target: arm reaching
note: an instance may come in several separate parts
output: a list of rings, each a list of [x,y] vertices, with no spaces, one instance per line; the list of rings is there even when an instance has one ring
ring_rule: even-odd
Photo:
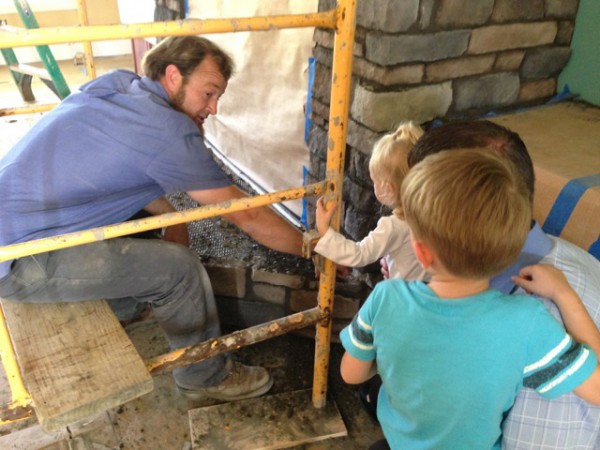
[[[323,237],[326,233],[330,226],[331,220],[336,209],[338,205],[331,204],[328,210],[324,197],[320,197],[317,202],[316,209],[316,225],[320,236]]]
[[[166,228],[163,234],[163,240],[176,243],[189,247],[190,241],[186,222],[182,224],[173,225]],[[158,215],[177,211],[165,197],[158,197],[143,208],[143,209],[152,215]]]
[[[366,361],[360,360],[352,356],[347,352],[345,352],[342,358],[340,369],[341,376],[344,381],[349,384],[360,384],[372,378],[376,373],[376,365],[374,361]]]
[[[600,356],[600,332],[596,326],[576,292],[572,289],[563,273],[559,270],[549,265],[534,265],[525,267],[520,271],[519,276],[513,277],[513,281],[522,288],[536,295],[552,299],[559,309],[566,329],[574,339],[589,346],[596,354]],[[574,391],[580,397],[593,404],[600,404],[600,369],[598,366],[591,376]]]
[[[300,256],[302,255],[302,234],[273,210],[267,206],[263,206],[223,215],[223,218],[231,222],[258,242],[274,250]],[[230,200],[249,197],[235,186],[228,186],[222,188],[188,192],[191,198],[200,204],[214,204]]]

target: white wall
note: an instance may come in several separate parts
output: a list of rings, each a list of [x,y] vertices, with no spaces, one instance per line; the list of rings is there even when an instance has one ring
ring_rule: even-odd
[[[218,115],[210,118],[205,124],[206,135],[210,141],[245,173],[249,175],[268,191],[275,191],[302,186],[302,165],[308,165],[309,152],[304,140],[305,117],[304,113],[308,84],[308,60],[312,53],[314,28],[300,28],[276,31],[227,33],[205,36],[221,45],[233,56],[237,70],[220,102]],[[203,19],[310,13],[318,11],[318,0],[246,0],[242,1],[200,0],[189,0],[189,17]],[[300,217],[302,209],[301,200],[285,204]]]
[[[122,55],[131,54],[131,40],[111,40],[109,41],[97,41],[92,43],[92,50],[95,57]],[[28,0],[28,3],[34,15],[39,12],[51,11],[77,10],[77,2],[74,0]],[[51,45],[50,48],[56,60],[68,60],[73,59],[76,53],[83,52],[83,45],[80,43],[70,43],[66,44]],[[40,60],[35,47],[18,47],[13,49],[20,63],[30,63],[39,62]],[[0,19],[5,14],[17,14],[13,0],[0,0]],[[0,65],[5,65],[4,59],[0,57]]]

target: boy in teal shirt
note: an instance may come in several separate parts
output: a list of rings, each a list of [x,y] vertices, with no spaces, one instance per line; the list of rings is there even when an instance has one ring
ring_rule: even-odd
[[[600,334],[578,298],[563,279],[544,267],[525,268],[516,282],[533,291],[542,290],[554,298],[573,337],[550,315],[544,305],[533,298],[524,296],[508,296],[489,288],[489,279],[509,266],[519,254],[531,224],[531,207],[528,189],[511,164],[492,153],[465,149],[429,156],[410,171],[402,186],[402,202],[416,256],[431,277],[430,283],[387,280],[377,285],[351,324],[340,333],[345,352],[340,371],[346,383],[359,384],[378,372],[383,381],[378,402],[378,418],[391,448],[500,448],[502,419],[513,403],[518,390],[524,386],[533,388],[546,398],[554,398],[572,390],[590,403],[600,403],[600,374],[596,354],[600,352]]]

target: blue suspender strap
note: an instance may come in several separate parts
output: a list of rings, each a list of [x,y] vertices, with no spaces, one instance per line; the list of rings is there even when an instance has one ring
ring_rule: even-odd
[[[539,263],[552,249],[552,242],[542,230],[538,224],[534,222],[521,253],[516,262],[502,273],[498,275],[490,280],[490,287],[501,291],[506,294],[512,294],[516,289],[516,285],[512,282],[511,277],[518,274],[521,269],[526,266]]]
[[[570,180],[563,188],[557,197],[543,225],[543,230],[547,233],[559,237],[577,204],[582,196],[588,189],[596,186],[600,186],[600,174],[597,174],[589,176]]]
[[[596,259],[600,260],[600,235],[599,235],[597,240],[592,244],[588,250],[590,254],[592,254]]]

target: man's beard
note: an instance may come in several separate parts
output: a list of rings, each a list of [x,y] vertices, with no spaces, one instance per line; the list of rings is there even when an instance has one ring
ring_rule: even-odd
[[[187,115],[183,108],[183,105],[185,101],[185,87],[187,83],[184,81],[182,84],[172,97],[170,101],[171,106],[176,110],[182,113]],[[199,125],[198,127],[200,132],[201,136],[204,136],[204,132],[203,127]]]

